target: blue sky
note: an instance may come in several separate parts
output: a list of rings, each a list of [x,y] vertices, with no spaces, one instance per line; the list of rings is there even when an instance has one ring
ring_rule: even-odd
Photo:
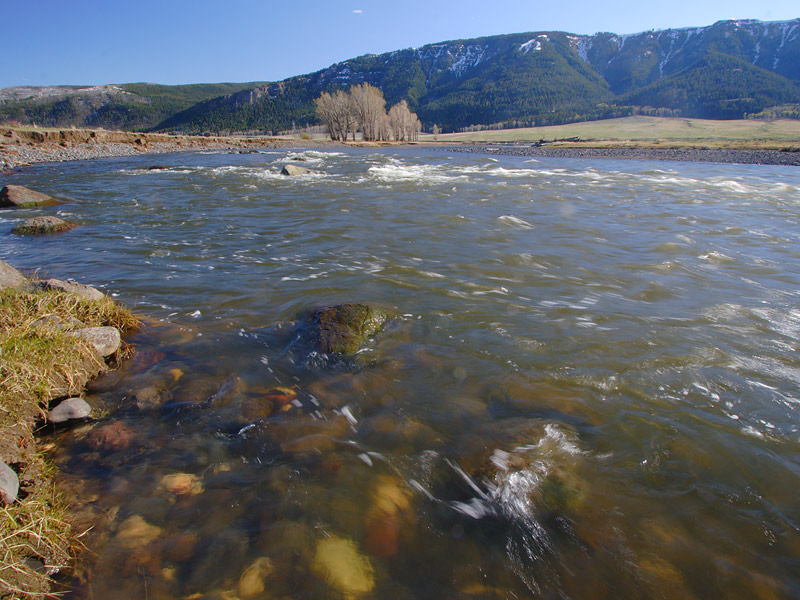
[[[710,25],[720,19],[786,20],[800,17],[798,0],[776,0],[762,4],[736,0],[672,0],[668,2],[585,0],[536,2],[532,0],[408,0],[400,3],[383,0],[302,0],[273,2],[249,0],[140,0],[3,0],[0,46],[0,86],[121,83],[144,81],[167,84],[213,82],[273,81],[321,69],[339,61],[364,54],[384,52],[446,40],[525,31],[558,30],[581,34],[605,31],[632,33],[653,29]]]

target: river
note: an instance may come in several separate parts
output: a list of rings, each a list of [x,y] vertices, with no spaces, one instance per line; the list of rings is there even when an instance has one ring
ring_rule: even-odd
[[[70,200],[56,207],[0,212],[1,230],[42,211],[76,221],[79,228],[51,237],[0,236],[0,256],[16,267],[96,285],[149,320],[131,340],[137,354],[121,368],[94,383],[87,397],[99,420],[55,432],[52,455],[90,549],[68,581],[75,598],[753,598],[800,598],[800,414],[800,171],[792,167],[452,154],[427,148],[363,149],[273,151],[254,154],[190,153],[33,166],[5,179]],[[353,361],[313,360],[293,343],[294,323],[306,310],[342,302],[374,302],[392,316]],[[129,438],[115,448],[88,443],[93,428],[117,422]],[[278,172],[290,160],[314,172],[287,178]]]

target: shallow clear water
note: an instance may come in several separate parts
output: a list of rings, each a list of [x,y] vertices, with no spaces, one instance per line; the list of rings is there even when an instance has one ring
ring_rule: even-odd
[[[75,500],[77,522],[87,526],[90,555],[74,579],[75,597],[454,598],[800,598],[799,428],[800,376],[800,172],[795,168],[633,161],[491,157],[416,149],[389,151],[355,149],[341,152],[277,151],[258,154],[181,154],[32,167],[5,180],[73,199],[55,208],[0,212],[0,230],[41,211],[80,222],[72,232],[48,238],[0,237],[0,255],[15,266],[97,285],[154,322],[135,336],[136,358],[93,385],[88,398],[103,419],[56,434],[54,457]],[[292,345],[292,320],[311,307],[347,301],[374,302],[394,316],[350,366],[310,360]],[[92,428],[122,422],[130,439],[115,450],[92,443]],[[300,159],[317,174],[290,179],[278,175],[286,159]]]

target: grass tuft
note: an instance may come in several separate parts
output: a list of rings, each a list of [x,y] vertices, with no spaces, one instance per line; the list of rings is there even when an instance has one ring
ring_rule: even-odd
[[[138,318],[110,299],[89,300],[61,291],[1,290],[0,295],[0,458],[17,472],[20,482],[20,499],[12,505],[0,508],[0,598],[34,598],[53,597],[51,576],[66,567],[73,555],[76,541],[65,518],[65,510],[50,481],[49,469],[40,453],[36,451],[33,433],[37,419],[44,415],[52,400],[64,396],[79,394],[89,380],[106,368],[105,363],[87,340],[69,335],[70,330],[81,327],[114,326],[126,333],[139,325]],[[43,317],[58,317],[61,328],[38,321]]]
[[[71,527],[64,517],[65,509],[53,491],[51,497],[43,500],[30,500],[0,509],[0,590],[12,598],[50,598],[58,596],[51,591],[52,584],[51,577],[69,565],[74,543]]]

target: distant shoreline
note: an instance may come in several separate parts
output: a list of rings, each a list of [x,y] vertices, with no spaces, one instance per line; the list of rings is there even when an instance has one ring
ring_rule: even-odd
[[[319,140],[290,139],[267,136],[197,136],[97,130],[11,128],[0,128],[0,173],[39,163],[184,152],[211,150],[246,152],[264,149],[310,147],[398,147],[416,145],[454,152],[537,157],[630,159],[794,166],[800,166],[800,152],[793,148],[789,151],[766,149],[716,148],[677,148],[649,147],[640,142],[609,147],[603,144],[593,147],[585,141],[573,144],[562,142],[540,146],[525,142],[459,143],[426,140],[412,144],[394,143],[335,142]]]
[[[800,166],[800,151],[756,150],[713,148],[689,148],[679,149],[632,147],[597,148],[587,147],[551,146],[534,146],[530,144],[476,144],[470,145],[448,146],[447,151],[457,152],[517,156],[572,158],[597,158],[700,162],[736,164]]]
[[[262,148],[295,147],[299,145],[298,141],[265,136],[197,136],[80,129],[0,128],[0,172],[40,163],[142,155],[209,150],[247,151]],[[314,145],[320,142],[301,142]]]

